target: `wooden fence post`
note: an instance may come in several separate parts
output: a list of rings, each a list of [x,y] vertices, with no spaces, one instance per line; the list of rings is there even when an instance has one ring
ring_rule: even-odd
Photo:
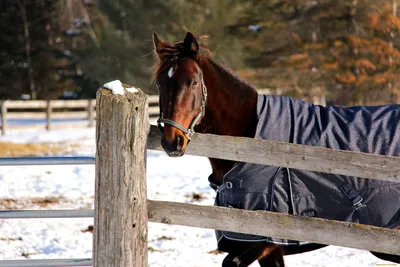
[[[148,252],[147,239],[147,227],[148,217],[147,212],[146,165],[147,137],[150,126],[148,121],[147,96],[141,91],[135,93],[125,92],[125,95],[115,95],[105,89],[98,89],[96,101],[97,108],[96,135],[96,166],[94,222],[93,267],[147,267],[147,256]]]
[[[87,109],[88,113],[88,118],[89,124],[88,122],[88,127],[92,127],[93,125],[94,118],[93,117],[94,109],[93,105],[93,101],[92,99],[88,99],[88,105]]]
[[[2,127],[2,135],[5,135],[7,130],[7,101],[5,100],[3,100],[1,104],[1,111]]]
[[[48,130],[48,132],[51,128],[51,117],[52,113],[51,100],[47,100],[46,111],[46,130]]]

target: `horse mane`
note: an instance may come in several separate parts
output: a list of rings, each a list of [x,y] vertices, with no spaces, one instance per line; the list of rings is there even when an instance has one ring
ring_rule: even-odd
[[[247,81],[242,78],[233,72],[231,68],[222,65],[215,62],[212,58],[212,53],[206,45],[201,43],[199,52],[194,54],[184,49],[183,42],[179,42],[172,44],[167,44],[158,51],[154,49],[154,53],[156,53],[158,60],[153,69],[154,73],[152,77],[153,82],[159,74],[174,66],[180,58],[190,58],[197,62],[202,69],[203,63],[208,63],[214,66],[222,74],[234,84],[236,91],[241,89],[248,90],[249,88],[256,92],[256,88]]]

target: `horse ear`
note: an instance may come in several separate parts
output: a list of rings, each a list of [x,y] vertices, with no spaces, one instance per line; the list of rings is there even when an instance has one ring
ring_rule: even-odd
[[[192,33],[189,32],[188,31],[184,40],[184,47],[189,51],[193,52],[197,54],[199,51],[199,45],[196,39]]]
[[[162,40],[160,40],[157,34],[155,33],[157,32],[153,32],[152,35],[153,39],[154,49],[157,55],[159,55],[160,50],[169,44],[167,44],[167,43]]]

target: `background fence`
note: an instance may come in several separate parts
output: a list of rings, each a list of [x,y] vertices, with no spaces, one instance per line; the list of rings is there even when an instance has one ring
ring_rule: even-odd
[[[90,99],[86,100],[5,100],[1,101],[1,107],[0,111],[1,119],[1,131],[4,136],[9,128],[29,128],[33,127],[38,128],[43,127],[49,130],[57,128],[63,128],[67,125],[72,126],[86,126],[90,127],[94,126],[94,122],[96,117],[96,99]],[[159,113],[158,106],[158,95],[149,96],[149,113],[151,118],[157,117]],[[18,123],[18,121],[25,121],[25,123]],[[60,123],[54,123],[59,119]],[[9,124],[14,121],[16,123]]]
[[[42,219],[51,218],[78,218],[93,217],[93,210],[71,210],[0,210],[0,219],[33,219],[38,218]],[[95,157],[34,157],[32,158],[26,157],[24,158],[0,158],[0,166],[11,166],[44,165],[66,165],[89,164],[95,164]],[[0,260],[0,267],[25,267],[62,266],[92,266],[92,259],[44,259],[42,260]]]
[[[44,127],[48,130],[61,127],[62,128],[68,126],[72,127],[77,126],[86,126],[90,127],[94,126],[94,121],[96,117],[96,99],[89,99],[87,100],[5,100],[1,101],[1,108],[0,110],[2,135],[6,134],[7,130],[11,128],[15,128]],[[159,95],[149,95],[148,100],[149,106],[148,111],[149,117],[153,120],[157,118],[159,114],[159,109],[158,105],[159,99]],[[313,97],[309,100],[315,104],[325,105],[325,96]],[[282,94],[282,90],[259,89],[259,93],[264,94]],[[19,124],[17,123],[10,124],[9,121],[27,120],[28,123]],[[55,123],[55,120],[60,120],[60,123]]]

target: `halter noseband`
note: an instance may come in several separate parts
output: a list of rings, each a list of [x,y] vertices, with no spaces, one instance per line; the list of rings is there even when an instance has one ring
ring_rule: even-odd
[[[204,117],[205,113],[205,107],[207,96],[207,89],[204,83],[204,81],[202,78],[202,99],[200,112],[198,114],[193,120],[189,127],[187,128],[186,128],[182,125],[170,119],[167,119],[163,118],[163,114],[161,110],[161,100],[159,104],[160,106],[160,117],[157,121],[158,128],[159,128],[162,133],[164,130],[163,125],[162,127],[161,123],[168,124],[182,131],[187,137],[189,141],[190,141],[194,133],[195,133],[194,128],[201,118]]]

